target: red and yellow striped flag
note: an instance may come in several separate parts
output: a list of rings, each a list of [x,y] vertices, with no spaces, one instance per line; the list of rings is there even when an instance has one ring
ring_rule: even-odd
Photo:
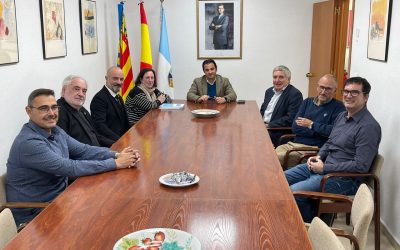
[[[140,2],[140,7],[141,27],[141,54],[140,71],[144,68],[152,68],[152,59],[151,48],[150,39],[147,21],[146,15],[143,2]]]
[[[122,70],[124,74],[124,82],[122,87],[120,91],[120,94],[124,101],[126,100],[127,96],[132,88],[134,87],[133,74],[129,46],[126,30],[126,23],[124,14],[123,9],[123,1],[122,3],[118,4],[119,22],[120,33],[119,40],[119,48],[118,59],[117,64]]]

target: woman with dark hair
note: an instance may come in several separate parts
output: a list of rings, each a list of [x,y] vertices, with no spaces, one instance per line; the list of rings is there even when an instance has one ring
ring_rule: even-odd
[[[125,104],[128,115],[129,122],[132,126],[149,111],[158,108],[163,102],[171,102],[169,96],[163,93],[156,88],[157,84],[156,79],[156,75],[154,70],[149,68],[143,68],[140,72],[135,81],[135,86],[129,93],[126,100]]]

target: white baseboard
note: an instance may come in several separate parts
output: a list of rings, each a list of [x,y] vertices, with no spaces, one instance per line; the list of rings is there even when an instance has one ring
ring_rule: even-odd
[[[400,250],[400,243],[398,241],[388,229],[385,224],[381,221],[381,233],[385,235],[390,242],[396,250]]]

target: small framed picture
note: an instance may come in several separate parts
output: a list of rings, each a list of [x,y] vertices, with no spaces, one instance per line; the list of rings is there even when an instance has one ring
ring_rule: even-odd
[[[370,59],[382,61],[387,61],[389,42],[391,16],[392,0],[370,0],[370,12],[369,25],[368,42],[368,46],[367,57]]]
[[[239,59],[242,57],[242,0],[197,0],[197,52],[199,59],[210,58],[216,58]]]
[[[17,24],[16,15],[15,0],[10,0],[6,1],[0,1],[0,64],[6,64],[17,63],[19,60],[18,45]]]
[[[96,53],[98,52],[98,46],[97,25],[97,21],[96,2],[91,0],[80,0],[80,12],[81,34],[82,55]]]
[[[48,59],[60,57],[64,57],[67,55],[66,40],[65,19],[64,0],[39,0],[40,2],[41,21],[42,31],[43,51],[43,55],[44,59]]]

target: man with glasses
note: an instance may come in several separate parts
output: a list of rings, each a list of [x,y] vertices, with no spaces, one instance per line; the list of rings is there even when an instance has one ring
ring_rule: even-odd
[[[59,118],[57,124],[60,127],[70,136],[82,143],[94,146],[101,146],[110,147],[114,142],[114,141],[100,134],[95,130],[93,122],[89,112],[83,107],[86,99],[86,93],[88,88],[86,80],[79,76],[69,75],[64,80],[62,86],[61,98],[57,100],[57,103],[60,107]]]
[[[366,79],[359,77],[353,77],[346,80],[343,92],[343,100],[346,110],[338,115],[329,138],[320,150],[317,156],[309,158],[307,162],[285,171],[285,175],[292,191],[319,191],[320,187],[320,182],[324,174],[335,172],[345,172],[368,173],[374,159],[378,152],[379,145],[381,138],[381,129],[379,124],[368,110],[366,105],[368,100],[371,87],[369,83]],[[358,178],[344,177],[336,177],[334,178],[329,178],[325,186],[325,192],[349,195],[354,195],[362,181]],[[300,198],[296,197],[296,201],[305,222],[310,222],[316,214],[316,208],[313,202],[306,198]]]
[[[323,75],[317,83],[317,90],[318,96],[305,99],[300,107],[292,124],[292,131],[296,136],[293,142],[281,145],[276,148],[277,155],[282,166],[283,166],[285,154],[289,150],[297,147],[308,148],[319,148],[325,143],[329,136],[333,127],[333,124],[338,114],[346,110],[343,103],[333,98],[335,94],[337,86],[337,82],[334,76],[330,74]],[[304,151],[290,152],[286,168],[296,165],[300,158],[304,155]]]
[[[59,107],[55,99],[53,90],[47,89],[36,89],[29,95],[26,111],[30,119],[22,128],[13,143],[7,163],[7,184],[6,189],[7,201],[14,202],[49,202],[56,198],[67,186],[67,177],[73,177],[89,175],[120,169],[134,167],[140,160],[139,152],[128,147],[118,153],[107,148],[97,147],[80,143],[65,133],[57,124]],[[34,208],[13,209],[13,214],[17,225],[31,220],[42,210]]]

